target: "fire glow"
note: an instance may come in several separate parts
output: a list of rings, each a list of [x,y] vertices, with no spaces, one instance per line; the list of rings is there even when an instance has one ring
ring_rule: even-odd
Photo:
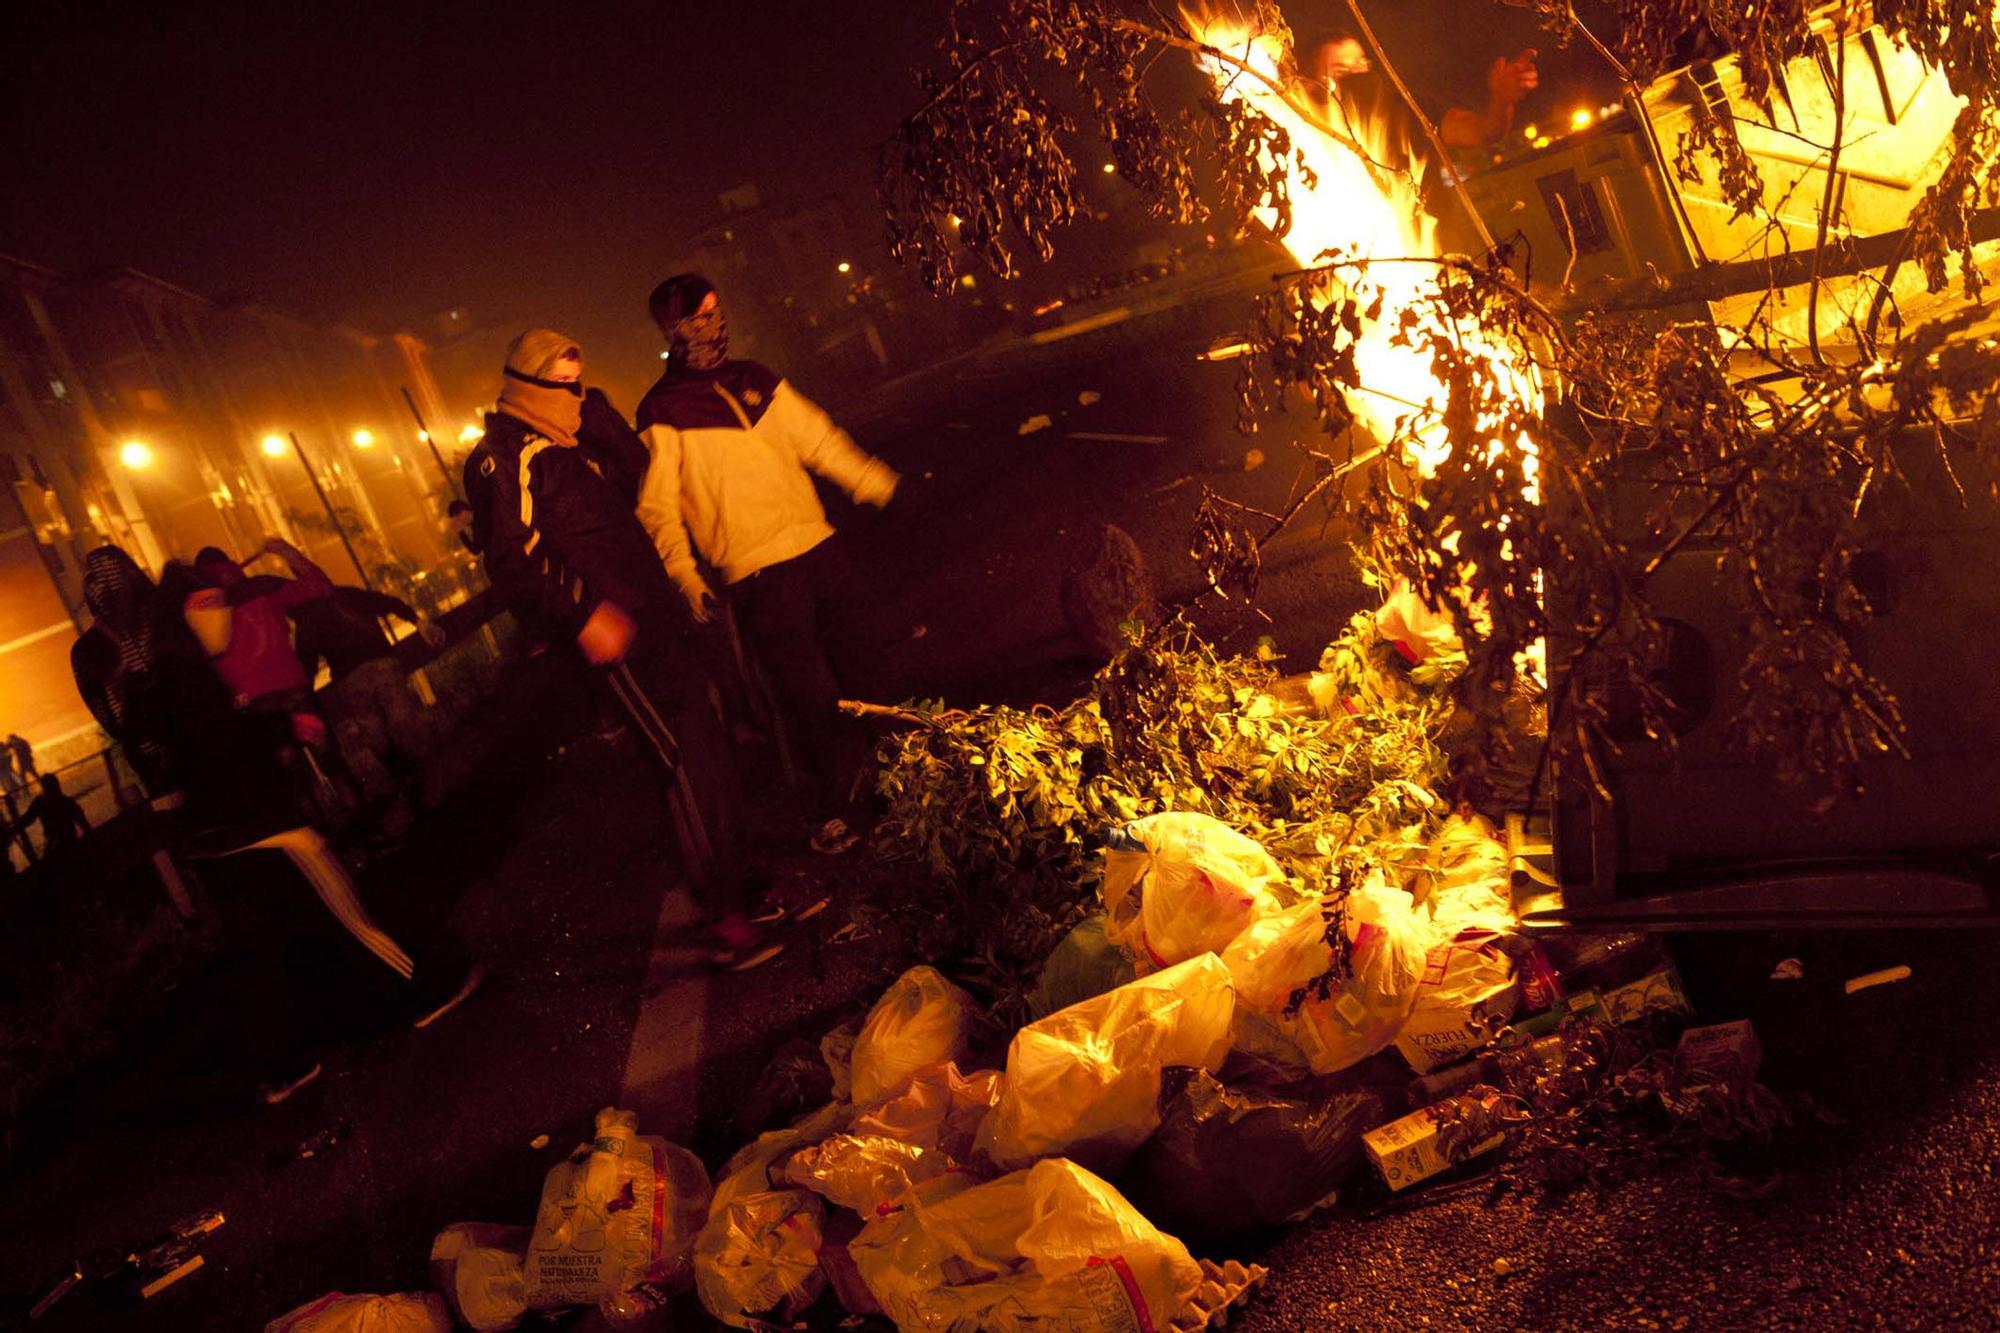
[[[1435,328],[1437,318],[1431,300],[1440,250],[1435,225],[1410,174],[1373,165],[1358,149],[1378,126],[1342,125],[1333,131],[1312,112],[1294,76],[1289,33],[1251,31],[1238,19],[1182,10],[1183,21],[1193,38],[1231,58],[1198,57],[1224,101],[1240,100],[1284,129],[1313,179],[1295,169],[1290,172],[1292,222],[1281,242],[1301,268],[1317,267],[1336,257],[1343,262],[1332,278],[1355,296],[1365,315],[1354,355],[1361,390],[1349,400],[1357,422],[1392,453],[1424,475],[1434,472],[1453,450],[1443,424],[1447,392],[1424,351],[1392,341],[1408,313],[1423,327]],[[1496,361],[1517,400],[1537,410],[1541,401],[1532,366],[1514,351],[1467,328],[1452,330],[1462,344]],[[1532,501],[1539,495],[1532,440],[1518,438],[1524,494]],[[1490,459],[1508,446],[1491,437],[1484,442]],[[1382,305],[1374,320],[1365,313],[1378,294]],[[1275,229],[1275,218],[1267,213],[1260,219]]]

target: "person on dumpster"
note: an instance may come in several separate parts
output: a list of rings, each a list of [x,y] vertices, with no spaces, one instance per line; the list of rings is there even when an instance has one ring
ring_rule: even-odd
[[[861,658],[859,588],[845,551],[815,492],[812,473],[829,479],[859,503],[885,507],[897,492],[899,474],[866,452],[787,380],[757,362],[730,359],[726,310],[711,283],[695,273],[666,278],[651,294],[649,312],[668,341],[667,366],[638,409],[636,426],[652,454],[637,509],[661,561],[698,622],[713,616],[715,594],[702,574],[695,556],[719,573],[758,664],[770,680],[802,766],[825,807],[812,845],[821,852],[843,851],[856,840],[847,818],[832,814],[866,754],[860,726],[841,714],[837,705]]]
[[[583,355],[576,341],[548,329],[529,329],[509,345],[496,409],[486,417],[486,434],[466,459],[464,481],[489,579],[530,631],[557,643],[571,641],[601,676],[673,786],[669,802],[684,867],[711,921],[717,962],[743,967],[770,955],[742,910],[742,871],[737,845],[741,798],[726,735],[692,645],[689,618],[626,497],[578,436],[584,420]]]
[[[277,838],[319,854],[294,858],[340,891],[311,886],[353,940],[391,968],[396,980],[367,972],[414,1028],[427,1027],[469,997],[479,984],[482,969],[454,970],[436,952],[412,957],[375,927],[352,897],[353,887],[310,828],[290,783],[248,716],[237,709],[182,610],[208,584],[187,565],[171,561],[156,584],[126,552],[109,545],[90,550],[84,561],[84,600],[93,622],[71,648],[72,671],[79,696],[134,769],[161,823],[165,850],[213,862],[215,872],[204,877],[210,898],[229,928],[231,965],[238,984],[245,1052],[260,1080],[259,1099],[276,1105],[320,1075],[316,1053],[326,1005],[312,1003],[297,983],[327,963],[327,915],[311,906],[307,884],[268,849]]]
[[[393,616],[413,626],[432,648],[444,643],[444,631],[399,598],[364,588],[336,585],[327,596],[306,600],[289,610],[296,629],[295,651],[309,681],[316,679],[322,659],[331,673],[330,684],[317,695],[344,767],[355,783],[360,799],[379,810],[379,828],[390,839],[408,832],[412,814],[391,765],[400,761],[406,767],[423,758],[426,721],[403,666],[393,654],[394,645],[382,628],[382,621]]]

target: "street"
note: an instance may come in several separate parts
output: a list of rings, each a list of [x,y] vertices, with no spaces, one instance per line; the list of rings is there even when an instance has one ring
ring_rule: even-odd
[[[805,852],[799,816],[776,799],[759,826],[774,888],[831,885],[835,910],[793,929],[778,960],[740,976],[706,972],[686,936],[694,905],[674,879],[658,780],[628,740],[598,733],[585,707],[552,719],[526,694],[495,711],[494,762],[363,885],[387,925],[442,930],[490,973],[468,1005],[425,1032],[367,1023],[328,1058],[326,1077],[280,1107],[251,1109],[225,1067],[230,994],[201,980],[162,998],[137,1042],[34,1135],[0,1201],[0,1293],[24,1293],[78,1253],[134,1243],[187,1213],[218,1208],[228,1221],[206,1246],[207,1266],[142,1306],[105,1314],[76,1299],[37,1328],[245,1330],[323,1292],[423,1290],[431,1238],[449,1222],[528,1222],[545,1174],[608,1104],[636,1109],[641,1129],[692,1146],[713,1168],[747,1137],[738,1115],[775,1049],[860,1012],[907,963],[879,939],[832,943],[860,858],[829,862]],[[1793,940],[1715,936],[1686,940],[1680,959],[1698,999],[1758,1018],[1772,1081],[1808,1089],[1837,1124],[1802,1119],[1778,1191],[1752,1200],[1714,1193],[1686,1162],[1558,1199],[1495,1186],[1490,1176],[1439,1184],[1384,1203],[1366,1190],[1245,1257],[1270,1266],[1270,1278],[1234,1326],[1247,1329],[2000,1328],[2000,1279],[1988,1243],[2000,1230],[2000,1039],[1987,1018],[2000,991],[1986,936]],[[884,646],[877,700],[940,696],[953,703],[1066,698],[1091,669],[1064,628],[1057,583],[1107,521],[1133,533],[1166,600],[1198,591],[1185,535],[1202,484],[1265,510],[1281,510],[1299,482],[1283,433],[1237,434],[1231,368],[1193,360],[1237,312],[1226,300],[1200,316],[1093,342],[1020,367],[961,372],[921,410],[869,420],[859,434],[908,478],[886,513],[834,509],[873,594],[873,632]],[[1268,551],[1261,615],[1208,601],[1202,622],[1238,649],[1267,633],[1298,670],[1362,599],[1342,552],[1309,513]],[[1895,962],[1913,966],[1911,980],[1845,996],[1841,980]],[[1788,992],[1767,973],[1789,951],[1805,960],[1804,990]]]

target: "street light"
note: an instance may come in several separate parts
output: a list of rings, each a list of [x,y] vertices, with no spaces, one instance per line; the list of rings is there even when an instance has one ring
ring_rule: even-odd
[[[1115,162],[1105,162],[1102,167],[1102,171],[1106,174],[1115,174],[1117,170]]]
[[[1588,108],[1578,108],[1571,114],[1571,129],[1578,130],[1589,128],[1595,119],[1594,113]]]
[[[124,443],[120,446],[119,455],[120,462],[127,468],[133,470],[143,470],[151,468],[157,459],[151,446],[142,441],[132,440]]]
[[[274,459],[282,457],[288,452],[288,444],[284,437],[277,434],[270,434],[262,438],[260,448],[266,456]]]
[[[375,442],[375,438],[370,430],[364,429],[356,429],[351,437],[354,447],[358,449],[369,449]]]
[[[852,266],[850,262],[842,260],[837,265],[837,271],[842,274],[846,274],[851,272]]]

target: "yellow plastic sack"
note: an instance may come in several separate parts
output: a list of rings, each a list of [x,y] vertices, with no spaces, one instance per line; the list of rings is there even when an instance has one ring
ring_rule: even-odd
[[[1429,912],[1441,935],[1447,938],[1467,930],[1510,932],[1516,925],[1506,852],[1490,822],[1476,815],[1468,819],[1455,815],[1444,822],[1428,848],[1423,872],[1417,875],[1414,890],[1420,910]]]
[[[793,1155],[785,1162],[785,1182],[810,1191],[835,1204],[870,1218],[902,1204],[915,1185],[957,1170],[945,1154],[874,1135],[838,1134]]]
[[[970,996],[931,967],[919,966],[906,971],[888,988],[866,1016],[852,1048],[852,1099],[860,1106],[899,1091],[918,1070],[949,1060],[965,1059],[969,1049],[970,1021],[975,1005]]]
[[[1350,945],[1351,973],[1323,997],[1311,996],[1294,1012],[1288,1012],[1292,995],[1328,970],[1332,960],[1321,903],[1314,899],[1253,925],[1224,951],[1222,959],[1237,990],[1240,1004],[1261,1022],[1243,1024],[1247,1045],[1253,1028],[1276,1031],[1295,1046],[1305,1065],[1318,1075],[1342,1070],[1390,1045],[1414,1004],[1435,932],[1427,918],[1415,911],[1409,894],[1377,881],[1354,890],[1348,897],[1345,929]]]
[[[273,1319],[264,1326],[264,1333],[452,1333],[454,1325],[442,1299],[433,1293],[410,1293],[387,1295],[330,1293]]]
[[[548,1173],[524,1267],[524,1296],[533,1308],[594,1303],[643,1282],[686,1282],[688,1251],[709,1207],[710,1183],[704,1166],[686,1150],[657,1137],[636,1135],[635,1115],[608,1107],[599,1112],[595,1137]]]
[[[736,1328],[753,1328],[757,1317],[768,1315],[785,1322],[812,1304],[824,1290],[826,1280],[817,1259],[821,1238],[822,1201],[805,1190],[766,1190],[736,1196],[715,1208],[695,1244],[693,1260],[697,1292],[705,1308],[717,1319]]]
[[[850,1128],[854,1134],[886,1137],[931,1152],[941,1152],[959,1164],[969,1161],[979,1126],[998,1099],[1005,1078],[999,1070],[983,1070],[964,1076],[953,1061],[919,1071],[902,1092],[856,1115]]]
[[[431,1275],[434,1286],[444,1295],[458,1321],[479,1333],[497,1333],[514,1328],[526,1312],[523,1265],[531,1234],[530,1228],[465,1222],[449,1225],[434,1240],[431,1252]]]
[[[905,1333],[953,1328],[1009,1333],[1015,1330],[1111,1333],[1167,1328],[1201,1283],[1201,1269],[1178,1240],[1157,1230],[1109,1184],[1070,1160],[1054,1159],[932,1202],[923,1202],[868,1223],[848,1247],[854,1263],[873,1297]]]
[[[1207,952],[1218,952],[1249,925],[1279,909],[1273,889],[1284,882],[1283,871],[1261,845],[1210,816],[1194,813],[1164,813],[1131,821],[1109,832],[1104,853],[1102,895],[1107,914],[1104,935],[1145,969],[1165,968]]]
[[[1157,1098],[1165,1065],[1195,1065],[1215,1072],[1227,1054],[1235,997],[1227,968],[1214,954],[1205,954],[1054,1014],[1020,1030],[1009,1047],[1004,1088],[977,1137],[977,1148],[1002,1170],[1022,1167],[1042,1157],[1065,1155],[1109,1172],[1158,1125]]]

